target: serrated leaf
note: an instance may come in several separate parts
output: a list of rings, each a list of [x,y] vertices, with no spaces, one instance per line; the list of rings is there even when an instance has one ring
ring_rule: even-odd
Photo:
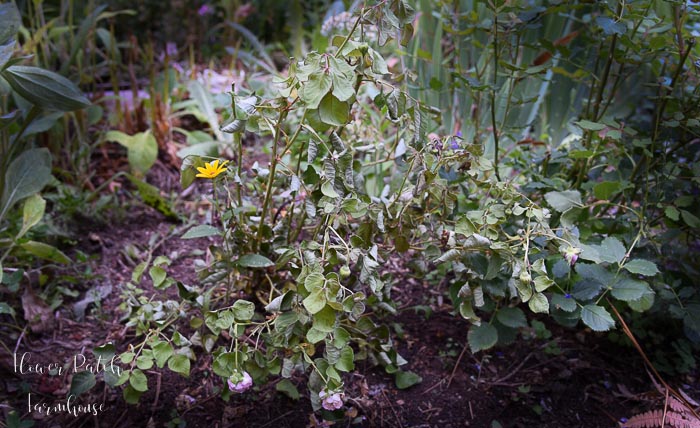
[[[598,332],[607,331],[614,327],[615,323],[611,316],[605,308],[594,304],[590,304],[585,306],[584,306],[581,312],[581,318],[585,324],[593,330]]]
[[[527,321],[524,312],[520,309],[516,307],[504,307],[499,310],[496,316],[498,321],[502,324],[508,327],[514,328],[527,327]]]
[[[650,290],[649,286],[646,282],[627,278],[623,278],[614,284],[611,291],[612,296],[620,300],[628,302],[636,300],[640,298]]]
[[[551,302],[554,307],[566,312],[573,312],[576,310],[577,306],[576,302],[573,297],[568,298],[561,294],[553,294],[551,298]]]
[[[493,325],[486,323],[482,323],[480,326],[472,325],[468,333],[468,342],[472,353],[474,353],[491,348],[498,342],[498,331]]]
[[[626,263],[623,267],[630,272],[636,274],[647,276],[653,276],[659,273],[659,271],[655,263],[647,260],[639,259],[632,259]]]
[[[618,239],[614,237],[608,237],[603,240],[598,248],[598,252],[600,257],[603,262],[616,263],[620,263],[624,258],[626,254],[626,250],[622,243]]]

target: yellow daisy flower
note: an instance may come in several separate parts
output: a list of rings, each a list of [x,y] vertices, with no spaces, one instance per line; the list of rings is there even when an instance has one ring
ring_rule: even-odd
[[[201,178],[205,178],[212,179],[216,177],[226,170],[225,165],[230,161],[225,161],[220,164],[218,159],[214,161],[206,163],[204,167],[196,167],[200,174],[196,174],[196,177]]]

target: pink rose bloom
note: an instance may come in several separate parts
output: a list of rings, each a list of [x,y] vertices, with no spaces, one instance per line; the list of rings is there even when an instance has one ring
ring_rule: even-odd
[[[243,371],[242,373],[236,373],[228,379],[228,385],[230,390],[238,393],[242,393],[249,389],[253,385],[253,381],[251,377],[247,372]]]
[[[322,401],[322,407],[327,410],[332,411],[337,410],[343,407],[343,394],[340,392],[335,392],[331,393],[325,390],[319,391],[319,397]]]

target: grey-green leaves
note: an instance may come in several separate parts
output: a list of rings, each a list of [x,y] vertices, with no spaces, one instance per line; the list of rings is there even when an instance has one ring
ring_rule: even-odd
[[[14,91],[33,104],[47,110],[69,111],[78,110],[89,106],[90,102],[71,81],[56,73],[36,67],[13,65],[4,70],[0,74],[10,85]]]

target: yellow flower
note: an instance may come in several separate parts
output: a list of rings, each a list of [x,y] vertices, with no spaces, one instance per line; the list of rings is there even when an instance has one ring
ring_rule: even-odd
[[[229,161],[225,161],[219,165],[219,161],[218,159],[212,162],[206,163],[204,167],[197,167],[197,169],[200,173],[196,175],[196,177],[203,178],[207,178],[212,179],[216,177],[226,170],[225,166]]]

